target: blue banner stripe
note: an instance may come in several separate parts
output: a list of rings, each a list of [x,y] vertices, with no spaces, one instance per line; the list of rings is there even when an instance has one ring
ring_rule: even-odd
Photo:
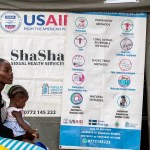
[[[74,14],[82,14],[80,15],[84,14],[88,14],[91,15],[89,14],[96,15],[100,15],[111,16],[115,16],[130,17],[136,17],[143,18],[147,18],[147,13],[124,13],[110,12],[74,12]]]
[[[140,130],[132,129],[127,129],[109,128],[91,127],[73,126],[69,126],[61,125],[60,131],[60,146],[68,146],[87,147],[108,148],[125,149],[129,149],[140,150],[140,138],[141,132]]]

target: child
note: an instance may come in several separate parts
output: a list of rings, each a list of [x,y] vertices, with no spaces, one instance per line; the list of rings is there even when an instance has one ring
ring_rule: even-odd
[[[11,87],[8,92],[8,96],[10,99],[10,103],[8,108],[7,109],[7,116],[6,120],[4,124],[4,126],[13,130],[14,137],[15,139],[25,141],[30,143],[34,143],[33,140],[39,138],[39,134],[38,134],[36,129],[32,129],[29,125],[29,123],[23,119],[24,115],[23,108],[25,107],[25,103],[26,103],[29,97],[28,94],[27,90],[23,87],[19,85],[15,85]]]

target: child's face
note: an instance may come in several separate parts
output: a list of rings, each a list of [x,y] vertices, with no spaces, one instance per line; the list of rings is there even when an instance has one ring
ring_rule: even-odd
[[[26,103],[28,99],[28,97],[25,97],[25,96],[21,98],[17,101],[17,107],[20,108],[24,108]]]
[[[1,62],[0,65],[0,82],[4,83],[5,84],[12,84],[13,80],[13,77],[12,68],[9,62],[5,61],[3,62]]]

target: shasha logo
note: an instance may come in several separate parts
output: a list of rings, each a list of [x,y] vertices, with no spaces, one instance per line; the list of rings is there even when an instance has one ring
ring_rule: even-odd
[[[21,61],[64,61],[64,54],[60,53],[55,54],[54,52],[53,54],[51,50],[37,50],[37,52],[35,53],[31,52],[33,53],[28,53],[23,51],[25,50],[17,50],[15,49],[11,51],[11,60],[14,61],[18,61],[16,60]]]
[[[21,24],[22,20],[21,22],[21,17],[15,12],[5,12],[0,18],[0,25],[3,30],[3,31],[11,33],[11,32],[15,32],[16,31],[20,28]]]
[[[79,93],[73,93],[70,98],[72,103],[76,105],[80,105],[78,104],[82,103],[83,99],[83,96]]]

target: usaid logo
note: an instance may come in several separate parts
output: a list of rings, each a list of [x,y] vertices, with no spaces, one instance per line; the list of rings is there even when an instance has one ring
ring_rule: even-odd
[[[42,14],[38,15],[24,15],[24,24],[28,26],[67,26],[67,15],[64,15],[60,14],[58,15],[54,14],[56,15],[51,14],[47,16]]]
[[[16,31],[20,28],[21,24],[22,20],[21,22],[21,17],[15,12],[6,12],[2,14],[0,18],[0,27],[1,27],[3,31],[11,33],[11,32],[15,32]]]
[[[64,118],[63,121],[64,124],[83,124],[83,120],[79,120],[73,119]]]

